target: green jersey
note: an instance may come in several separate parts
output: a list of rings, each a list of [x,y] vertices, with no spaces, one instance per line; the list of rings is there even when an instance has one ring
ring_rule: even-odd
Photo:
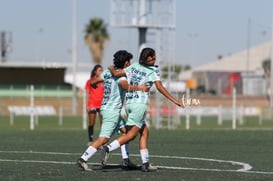
[[[126,80],[126,78],[124,77],[119,77],[121,78],[114,77],[108,69],[107,69],[103,71],[100,76],[104,81],[104,95],[101,106],[101,110],[106,109],[106,110],[110,109],[112,110],[117,109],[121,109],[123,102],[125,94],[125,90],[119,86],[119,82],[122,80]]]
[[[127,78],[128,82],[132,85],[140,85],[145,84],[149,86],[150,87],[152,87],[153,83],[156,81],[160,80],[160,75],[159,70],[157,67],[153,66],[143,66],[137,62],[135,63],[134,63],[130,66],[124,69],[124,70],[126,73]],[[126,102],[127,104],[132,103],[139,103],[148,104],[149,92],[137,91],[133,91],[135,92],[127,92],[126,95]]]

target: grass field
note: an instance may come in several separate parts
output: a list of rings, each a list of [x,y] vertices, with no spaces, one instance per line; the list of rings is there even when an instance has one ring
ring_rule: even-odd
[[[110,157],[109,166],[105,169],[101,169],[100,164],[100,152],[89,161],[89,165],[93,168],[93,172],[85,172],[81,171],[75,166],[75,162],[86,148],[87,138],[87,131],[81,129],[81,118],[65,117],[63,126],[58,126],[58,118],[54,118],[50,117],[40,118],[39,125],[32,131],[29,130],[29,117],[16,117],[14,126],[9,126],[9,117],[0,117],[0,180],[7,181],[12,180],[16,181],[47,180],[113,180],[186,180],[202,181],[211,180],[230,180],[234,181],[239,180],[273,180],[273,130],[270,122],[265,122],[262,127],[254,120],[237,130],[230,130],[230,123],[226,122],[221,128],[215,129],[216,126],[212,126],[206,121],[200,126],[193,125],[191,130],[185,130],[183,123],[175,130],[159,130],[151,129],[149,147],[151,163],[159,168],[157,172],[144,173],[139,170],[125,171],[121,169],[119,165],[121,158],[119,151],[113,152]],[[137,139],[130,143],[131,160],[137,164],[141,164],[138,148]],[[96,127],[96,134],[98,134],[98,127]]]

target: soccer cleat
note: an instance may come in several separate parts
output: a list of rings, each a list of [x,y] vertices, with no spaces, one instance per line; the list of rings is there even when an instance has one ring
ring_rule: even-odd
[[[127,159],[123,159],[121,165],[122,169],[129,170],[134,170],[138,169],[138,166],[131,162],[129,158],[125,158]]]
[[[86,160],[85,162],[82,158],[80,158],[76,161],[76,165],[84,171],[91,171],[93,170],[89,168],[87,162],[86,164]]]
[[[109,148],[107,146],[103,146],[102,150],[101,148],[101,155],[102,153],[101,157],[102,155],[101,159],[101,163],[102,167],[105,167],[107,163],[109,156]]]
[[[144,163],[143,163],[141,167],[141,171],[145,172],[156,171],[157,169],[157,167],[153,166],[148,162]]]

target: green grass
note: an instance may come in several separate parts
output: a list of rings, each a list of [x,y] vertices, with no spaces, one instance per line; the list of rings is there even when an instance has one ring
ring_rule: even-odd
[[[154,180],[158,181],[163,180],[200,180],[204,181],[209,180],[231,180],[229,181],[244,180],[248,181],[255,180],[273,180],[273,148],[272,144],[273,136],[273,130],[258,129],[262,127],[254,120],[237,130],[230,130],[231,125],[230,122],[225,122],[221,127],[217,126],[211,128],[216,122],[210,124],[209,120],[202,122],[201,127],[192,123],[190,130],[185,130],[182,119],[181,124],[176,130],[160,130],[150,129],[150,134],[149,149],[151,162],[159,168],[158,172],[144,173],[139,170],[127,171],[122,170],[118,165],[121,161],[120,150],[111,154],[109,162],[110,166],[102,170],[99,164],[100,160],[100,154],[98,153],[88,161],[94,171],[90,172],[84,172],[79,170],[74,164],[76,159],[80,157],[87,147],[87,131],[82,129],[81,117],[65,117],[63,126],[58,126],[58,118],[54,117],[40,117],[39,124],[33,131],[29,131],[29,117],[15,117],[15,125],[9,126],[9,117],[0,117],[0,180],[24,181],[35,180],[105,180]],[[138,147],[137,138],[130,145],[131,160],[137,164],[141,164]],[[252,169],[247,171],[237,171],[243,168],[242,163],[252,166]],[[97,135],[99,131],[97,124],[95,134]],[[266,123],[270,127],[272,123]],[[243,128],[255,128],[256,129],[245,129]]]
[[[202,117],[201,121],[202,120],[200,125],[198,125],[195,117],[194,116],[190,117],[190,129],[231,129],[232,127],[232,121],[230,120],[223,120],[223,121],[222,125],[218,125],[217,121],[217,117],[215,116]],[[237,121],[236,128],[241,129],[272,129],[273,131],[273,120],[268,119],[264,119],[260,122],[258,117],[252,116],[254,117],[244,117],[243,120],[243,124],[240,124],[238,120]],[[186,125],[184,116],[182,116],[180,122],[180,123],[178,126],[179,129],[185,129]],[[163,123],[163,127],[167,127],[167,118],[163,117],[164,122]]]

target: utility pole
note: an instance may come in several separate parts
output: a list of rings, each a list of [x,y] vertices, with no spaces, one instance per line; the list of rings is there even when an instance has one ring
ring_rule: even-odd
[[[142,51],[140,50],[146,47],[146,35],[147,31],[146,22],[146,0],[140,0],[139,3],[140,1],[139,10],[139,24],[140,26],[138,27],[139,35],[139,51]]]
[[[273,26],[272,28],[273,24],[273,9],[272,12],[272,26],[271,24],[272,30],[271,45],[271,54],[270,69],[270,91],[269,95],[270,99],[270,116],[273,117],[273,51],[272,53],[273,49]]]
[[[11,48],[11,39],[12,35],[11,32],[3,31],[1,31],[0,34],[0,52],[1,50],[0,64],[1,62],[3,63],[7,61],[7,54],[10,52]]]
[[[72,87],[73,94],[72,99],[72,114],[75,115],[77,114],[77,97],[76,82],[77,64],[77,0],[72,0],[72,74],[73,78]]]

